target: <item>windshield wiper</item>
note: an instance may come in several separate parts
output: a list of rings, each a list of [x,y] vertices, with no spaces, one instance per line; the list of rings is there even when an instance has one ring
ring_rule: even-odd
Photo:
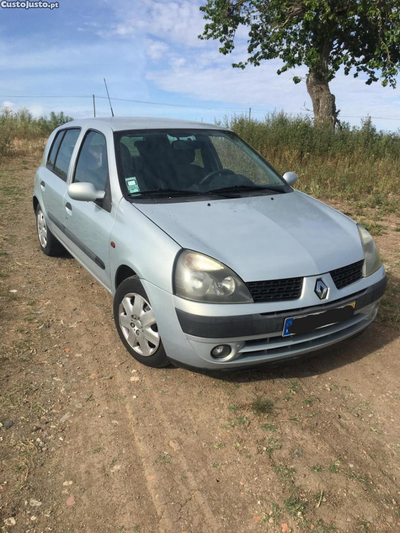
[[[283,186],[261,186],[239,185],[230,186],[216,189],[214,189],[208,191],[210,194],[214,193],[218,194],[219,193],[227,192],[238,193],[243,192],[260,191],[264,190],[266,191],[270,191],[278,193],[282,193],[286,191],[283,190]]]
[[[164,189],[158,188],[156,189],[152,189],[141,191],[136,192],[138,193],[129,193],[128,196],[133,198],[137,198],[149,196],[162,196],[160,197],[167,196],[209,196],[211,195],[216,196],[220,196],[228,198],[231,196],[224,195],[222,191],[196,191],[176,189]]]
[[[203,195],[203,193],[187,190],[174,189],[170,189],[154,188],[156,189],[151,189],[128,194],[129,197],[155,196],[165,196],[163,195],[170,196],[168,195],[184,196]]]

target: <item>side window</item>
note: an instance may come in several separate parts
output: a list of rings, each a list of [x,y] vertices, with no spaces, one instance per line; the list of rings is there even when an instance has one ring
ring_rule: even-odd
[[[80,133],[80,129],[70,129],[66,131],[61,143],[58,153],[56,157],[54,168],[55,173],[62,179],[66,181],[67,177],[68,169],[72,154],[77,140]]]
[[[47,166],[52,169],[54,168],[54,165],[57,154],[63,137],[65,133],[65,130],[60,130],[57,134],[54,140],[51,148],[49,154],[47,162]]]
[[[106,140],[103,134],[93,131],[89,131],[84,140],[79,154],[75,172],[74,182],[87,182],[91,183],[99,190],[106,191],[108,178],[108,165],[106,145]]]
[[[194,164],[203,168],[205,167],[202,154],[202,150],[198,148],[195,151],[195,158],[193,162],[193,164]]]

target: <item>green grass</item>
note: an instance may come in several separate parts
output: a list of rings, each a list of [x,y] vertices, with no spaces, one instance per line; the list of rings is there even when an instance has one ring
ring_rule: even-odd
[[[277,428],[277,426],[273,424],[263,424],[262,423],[261,428],[263,431],[268,431],[275,432]]]
[[[323,469],[322,465],[321,465],[317,463],[317,464],[311,466],[311,471],[316,472],[321,472]]]
[[[349,479],[353,479],[365,484],[369,484],[371,480],[370,481],[370,477],[366,474],[358,474],[354,472],[350,472],[347,476]]]
[[[307,509],[307,504],[300,496],[295,493],[285,500],[284,501],[284,505],[287,512],[291,515],[297,517],[303,516]]]
[[[303,391],[301,384],[298,381],[294,380],[293,380],[289,382],[289,384],[288,391],[291,396],[295,395]]]
[[[271,400],[257,396],[255,400],[252,401],[250,406],[253,413],[257,415],[272,414],[274,408],[274,404]]]
[[[400,326],[400,277],[393,275],[390,271],[387,273],[388,283],[384,297],[383,297],[379,308],[378,317],[378,321],[397,330]]]
[[[269,438],[267,441],[267,444],[265,452],[268,457],[271,457],[274,451],[277,450],[281,449],[281,444],[278,440],[273,438]]]
[[[170,464],[171,461],[171,457],[169,453],[168,452],[164,452],[160,454],[159,454],[156,460],[157,465],[158,464],[165,465]]]
[[[274,472],[279,475],[282,482],[285,483],[292,483],[295,481],[294,480],[293,476],[296,471],[296,469],[295,468],[286,466],[287,465],[279,464],[281,465],[276,465],[274,469]]]
[[[329,471],[332,473],[337,473],[339,472],[339,468],[341,461],[339,458],[338,460],[336,460],[329,465]]]
[[[240,416],[242,417],[237,417],[236,420],[239,425],[248,425],[249,421],[248,417],[244,416]]]

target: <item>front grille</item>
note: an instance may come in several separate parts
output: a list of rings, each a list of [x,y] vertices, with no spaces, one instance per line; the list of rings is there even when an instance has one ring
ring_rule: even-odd
[[[294,278],[274,280],[253,282],[246,283],[248,289],[255,302],[265,302],[278,301],[295,300],[300,298],[303,284],[303,278]]]
[[[337,289],[341,289],[349,285],[362,278],[362,270],[364,261],[362,260],[352,264],[335,270],[330,273]]]

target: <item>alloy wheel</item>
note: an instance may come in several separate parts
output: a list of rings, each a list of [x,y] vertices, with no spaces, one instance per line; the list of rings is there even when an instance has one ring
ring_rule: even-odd
[[[153,355],[157,350],[160,344],[160,338],[153,310],[149,302],[139,294],[135,293],[129,293],[124,296],[119,306],[119,323],[122,332],[126,340],[133,350],[140,355],[147,357]]]
[[[48,240],[47,231],[47,227],[46,223],[45,218],[41,209],[40,208],[37,212],[37,225],[38,237],[42,248],[46,248]]]

